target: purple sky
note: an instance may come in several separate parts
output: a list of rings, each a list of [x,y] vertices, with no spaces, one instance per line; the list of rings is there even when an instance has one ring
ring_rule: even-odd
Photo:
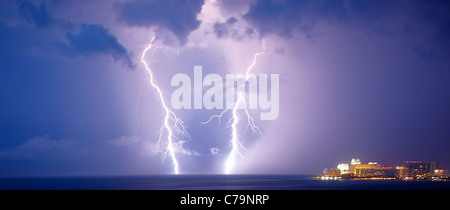
[[[294,173],[305,174],[320,173],[324,167],[334,167],[341,162],[350,162],[351,158],[360,158],[362,162],[377,161],[382,164],[397,165],[406,160],[440,161],[442,168],[450,169],[450,68],[450,5],[447,1],[403,0],[214,0],[147,0],[54,1],[50,0],[22,1],[0,1],[0,96],[0,176],[59,175],[119,175],[172,173],[171,161],[161,162],[162,147],[157,145],[160,128],[164,117],[156,92],[149,85],[148,76],[140,60],[142,53],[155,35],[157,49],[152,59],[151,68],[168,101],[175,88],[170,86],[171,78],[177,73],[193,74],[194,65],[202,65],[204,74],[213,73],[221,75],[243,73],[266,41],[267,51],[257,59],[254,74],[280,74],[280,115],[275,121],[259,121],[259,111],[251,111],[263,135],[259,136],[239,127],[241,140],[249,151],[244,151],[244,163],[235,165],[234,173]],[[204,126],[200,123],[222,110],[179,110],[178,114],[184,122],[190,138],[180,139],[176,147],[181,173],[222,173],[229,151],[230,129],[225,126],[229,116]]]

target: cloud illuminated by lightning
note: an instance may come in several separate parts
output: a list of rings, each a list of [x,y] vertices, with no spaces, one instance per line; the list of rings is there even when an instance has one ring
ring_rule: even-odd
[[[161,88],[156,84],[153,73],[149,65],[151,61],[147,63],[145,59],[148,53],[152,48],[154,42],[156,38],[156,35],[151,41],[148,46],[143,52],[141,59],[141,61],[144,65],[149,77],[149,81],[152,87],[157,91],[162,108],[165,115],[163,123],[161,127],[160,132],[158,144],[161,144],[163,141],[164,134],[166,134],[166,141],[163,143],[167,144],[167,145],[163,153],[162,160],[164,161],[168,155],[171,158],[175,174],[179,174],[179,163],[176,156],[176,146],[174,140],[176,138],[175,134],[180,134],[184,136],[188,135],[183,125],[183,123],[172,110],[168,107],[163,95]],[[156,50],[152,54],[151,56],[152,58]]]
[[[208,121],[201,123],[206,124],[210,123],[213,119],[217,118],[220,120],[227,112],[232,111],[232,115],[227,125],[231,128],[231,138],[229,141],[230,147],[232,148],[229,154],[225,164],[225,174],[230,174],[234,167],[236,161],[239,157],[240,162],[243,163],[243,156],[240,150],[247,150],[239,139],[238,125],[244,113],[247,118],[247,126],[251,128],[252,131],[261,135],[262,135],[261,131],[256,125],[253,118],[250,114],[245,97],[245,92],[240,91],[238,94],[238,98],[236,102],[232,104],[227,105],[227,108],[223,110],[220,114],[211,116]],[[255,66],[257,62],[257,58],[262,55],[266,52],[266,44],[264,39],[263,41],[263,50],[257,53],[253,56],[253,60],[250,66],[246,69],[245,78],[246,83],[249,80],[252,70]],[[243,113],[239,113],[239,107],[244,107]]]

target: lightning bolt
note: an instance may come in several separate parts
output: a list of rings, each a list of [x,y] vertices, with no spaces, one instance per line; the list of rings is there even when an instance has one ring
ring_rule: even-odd
[[[232,115],[226,127],[231,127],[231,139],[229,140],[229,144],[232,149],[227,158],[225,165],[225,174],[230,174],[234,167],[237,158],[239,158],[240,162],[243,163],[243,159],[242,150],[246,151],[247,150],[242,143],[239,138],[238,125],[242,117],[245,115],[247,119],[247,128],[250,127],[252,131],[261,135],[262,135],[261,131],[256,125],[253,118],[250,114],[245,97],[245,92],[240,91],[238,94],[238,98],[236,102],[232,104],[227,105],[227,108],[223,110],[220,114],[211,116],[208,121],[202,123],[202,125],[209,123],[216,118],[221,119],[227,112],[231,111]],[[265,53],[267,49],[265,40],[263,40],[263,50],[255,54],[254,53],[252,64],[246,69],[245,78],[246,83],[249,80],[252,69],[254,68],[257,62],[257,58]],[[238,112],[240,107],[244,107],[243,113]]]
[[[154,76],[149,64],[151,61],[148,64],[145,60],[147,54],[152,48],[156,37],[155,35],[147,47],[143,52],[141,59],[141,61],[144,65],[149,77],[149,81],[151,86],[157,91],[161,105],[165,114],[164,121],[159,132],[159,139],[158,144],[162,144],[161,143],[164,137],[164,132],[167,132],[166,138],[166,142],[167,146],[162,156],[163,163],[168,155],[171,158],[175,174],[179,174],[179,163],[176,157],[176,153],[174,145],[174,140],[176,134],[188,136],[187,132],[183,125],[183,121],[178,118],[176,114],[168,107],[163,95],[161,88],[156,84]],[[152,58],[156,50],[151,54]]]

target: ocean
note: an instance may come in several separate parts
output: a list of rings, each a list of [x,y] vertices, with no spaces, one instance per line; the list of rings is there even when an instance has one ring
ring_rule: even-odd
[[[133,176],[111,177],[44,177],[0,178],[0,190],[450,190],[450,181],[413,181],[391,180],[322,180],[314,179],[309,175],[151,175],[149,176]]]

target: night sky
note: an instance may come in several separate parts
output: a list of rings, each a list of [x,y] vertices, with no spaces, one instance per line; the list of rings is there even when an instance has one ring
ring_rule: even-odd
[[[446,0],[118,0],[81,1],[36,0],[1,0],[0,6],[0,176],[59,176],[172,174],[170,158],[162,162],[161,156],[164,150],[158,143],[159,132],[164,116],[156,91],[150,87],[147,72],[140,60],[144,50],[155,35],[155,49],[150,65],[167,101],[176,87],[171,87],[171,78],[178,73],[193,75],[195,65],[203,66],[203,74],[215,73],[221,75],[243,73],[266,42],[266,52],[258,58],[253,74],[280,74],[280,111],[277,120],[263,121],[259,119],[260,110],[250,111],[263,135],[254,134],[244,125],[239,128],[241,141],[248,150],[243,152],[243,162],[237,164],[232,173],[307,174],[319,173],[324,169],[358,157],[363,162],[375,161],[388,165],[400,165],[406,160],[440,161],[440,168],[450,169],[450,3]],[[205,126],[200,124],[223,110],[176,110],[177,115],[184,121],[189,137],[177,139],[176,148],[181,173],[223,173],[224,164],[229,152],[230,129],[227,125],[230,114]]]

